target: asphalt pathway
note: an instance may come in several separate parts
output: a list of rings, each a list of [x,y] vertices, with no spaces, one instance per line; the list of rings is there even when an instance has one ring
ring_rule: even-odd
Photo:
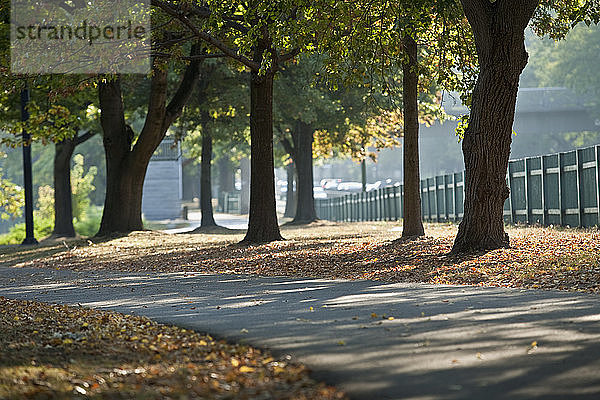
[[[84,306],[147,316],[160,322],[180,325],[220,337],[269,349],[279,356],[287,355],[308,365],[314,372],[314,377],[345,390],[353,399],[600,399],[600,300],[599,296],[558,292],[412,284],[391,284],[382,282],[276,278],[228,275],[91,272],[23,268],[15,269],[1,267],[0,272],[0,296]]]

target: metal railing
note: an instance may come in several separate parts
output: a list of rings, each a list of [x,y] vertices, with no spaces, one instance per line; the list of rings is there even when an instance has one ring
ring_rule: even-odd
[[[600,225],[600,145],[562,153],[530,157],[510,161],[507,173],[507,182],[510,189],[510,195],[504,206],[504,218],[507,223],[517,223],[587,227]],[[403,218],[403,184],[363,193],[349,194],[341,197],[315,200],[318,218],[336,221],[395,221]],[[421,180],[422,215],[424,220],[440,222],[447,221],[458,221],[463,217],[464,185],[464,171]]]
[[[242,213],[241,212],[241,196],[239,193],[235,193],[223,192],[223,208],[222,213],[238,214]]]

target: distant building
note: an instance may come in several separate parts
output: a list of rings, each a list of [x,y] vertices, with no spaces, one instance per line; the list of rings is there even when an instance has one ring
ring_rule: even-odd
[[[183,195],[182,190],[182,159],[179,145],[170,139],[165,139],[159,146],[149,162],[144,184],[142,203],[142,213],[145,220],[160,220],[175,219],[181,216],[182,199]]]

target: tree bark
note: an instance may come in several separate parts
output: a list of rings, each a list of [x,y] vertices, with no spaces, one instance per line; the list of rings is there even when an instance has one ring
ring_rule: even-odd
[[[219,177],[219,187],[221,191],[231,192],[235,189],[234,184],[234,179],[233,164],[231,160],[226,156],[222,156],[217,161]]]
[[[101,112],[101,123],[103,130],[103,142],[105,150],[107,172],[106,177],[106,195],[100,229],[97,235],[102,235],[143,229],[141,211],[136,215],[136,203],[140,203],[139,209],[141,210],[141,195],[138,200],[134,197],[140,190],[134,186],[141,186],[145,175],[145,171],[134,170],[132,165],[131,148],[134,134],[130,127],[125,123],[120,78],[110,81],[102,82],[99,86],[99,97]]]
[[[273,147],[273,84],[274,72],[268,71],[260,75],[254,70],[251,74],[251,110],[250,115],[251,149],[250,203],[248,231],[242,243],[263,243],[282,240],[277,220],[275,194]],[[259,45],[255,51],[257,60],[262,60],[262,55],[267,46]]]
[[[403,38],[404,49],[406,56],[403,66],[403,97],[404,119],[404,213],[402,238],[424,236],[421,209],[421,197],[419,157],[419,133],[418,110],[418,75],[417,52],[417,43],[410,35],[405,34]]]
[[[103,141],[105,150],[107,174],[106,179],[106,196],[100,228],[97,236],[128,232],[143,229],[141,210],[144,179],[150,158],[163,139],[170,125],[178,118],[198,79],[199,61],[192,61],[187,67],[178,89],[167,106],[167,70],[158,65],[153,71],[148,107],[145,124],[134,146],[133,142],[134,134],[131,128],[125,122],[120,77],[99,83],[99,99],[101,111],[101,125],[103,129]],[[192,54],[196,54],[198,49],[195,45],[192,50]]]
[[[458,253],[509,247],[509,239],[504,230],[503,209],[504,203],[510,194],[506,182],[506,175],[512,139],[512,129],[520,74],[526,65],[528,57],[524,44],[524,31],[538,4],[539,0],[508,0],[492,3],[473,0],[461,0],[467,17],[473,29],[480,67],[480,71],[473,95],[471,114],[462,144],[466,172],[465,179],[465,203],[464,214],[452,251]]]
[[[217,226],[213,216],[212,197],[212,187],[211,172],[212,150],[212,136],[206,127],[207,123],[203,123],[202,130],[202,143],[201,166],[200,206],[201,210],[201,227],[213,227]]]
[[[53,172],[54,186],[54,200],[55,204],[54,211],[55,218],[53,236],[60,237],[75,237],[75,232],[73,223],[72,195],[70,174],[71,170],[71,161],[72,155],[76,146],[76,138],[67,138],[55,144],[55,151]]]
[[[307,224],[317,220],[314,201],[313,184],[313,156],[312,152],[313,136],[313,130],[311,126],[301,121],[296,121],[296,126],[292,134],[292,139],[294,143],[295,153],[295,162],[297,177],[297,193],[296,198],[297,204],[295,216],[293,222],[301,224]]]
[[[296,192],[294,186],[296,172],[294,163],[292,160],[286,167],[287,184],[286,199],[286,204],[284,213],[284,217],[289,218],[294,218],[295,216],[297,204],[296,201]]]

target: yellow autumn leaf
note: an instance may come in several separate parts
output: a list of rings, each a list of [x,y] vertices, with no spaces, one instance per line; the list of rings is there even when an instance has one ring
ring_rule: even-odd
[[[230,362],[232,366],[237,367],[238,367],[240,363],[238,359],[232,358]]]
[[[255,368],[247,366],[241,366],[239,369],[240,372],[244,373],[251,372],[255,371]]]
[[[209,344],[204,340],[200,340],[199,343],[200,346],[206,346]]]

